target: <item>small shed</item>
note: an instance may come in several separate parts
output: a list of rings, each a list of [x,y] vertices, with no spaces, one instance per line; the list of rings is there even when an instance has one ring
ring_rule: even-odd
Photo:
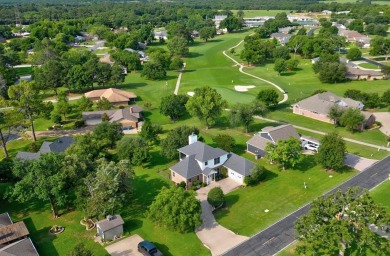
[[[114,240],[122,236],[123,232],[123,226],[124,222],[120,215],[108,215],[105,220],[101,220],[96,223],[97,229],[97,235],[103,240]]]

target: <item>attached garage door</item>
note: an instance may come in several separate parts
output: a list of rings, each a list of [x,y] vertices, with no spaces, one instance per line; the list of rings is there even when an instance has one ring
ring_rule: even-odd
[[[240,174],[230,169],[228,169],[228,176],[233,179],[241,183],[242,185],[243,181],[243,176]]]

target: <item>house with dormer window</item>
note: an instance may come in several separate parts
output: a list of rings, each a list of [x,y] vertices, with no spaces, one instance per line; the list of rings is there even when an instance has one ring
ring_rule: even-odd
[[[188,187],[190,185],[195,181],[197,181],[208,184],[215,181],[219,175],[221,168],[227,168],[228,176],[242,184],[244,181],[244,177],[249,175],[255,164],[252,162],[244,158],[233,153],[229,153],[221,149],[212,147],[204,143],[197,140],[197,134],[193,134],[189,136],[189,145],[183,147],[178,149],[180,161],[170,168],[171,172],[171,179],[176,185],[184,181]]]

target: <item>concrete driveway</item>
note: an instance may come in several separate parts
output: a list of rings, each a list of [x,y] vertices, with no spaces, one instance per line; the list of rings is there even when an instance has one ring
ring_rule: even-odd
[[[388,136],[390,136],[390,112],[376,112],[372,114],[376,115],[375,116],[377,121],[381,122],[382,126],[380,129],[381,132]]]
[[[203,245],[209,249],[213,255],[220,255],[242,242],[248,239],[248,237],[237,235],[223,226],[219,225],[217,221],[216,221],[212,212],[212,207],[207,201],[207,195],[210,190],[215,187],[221,187],[221,188],[225,194],[231,191],[240,186],[238,182],[230,178],[226,178],[220,181],[212,183],[208,186],[197,190],[197,198],[201,201],[202,213],[201,217],[203,222],[202,226],[198,227],[196,231],[198,238],[202,241]]]
[[[370,159],[362,157],[352,154],[346,154],[344,158],[344,162],[346,165],[359,171],[362,171],[374,164],[377,160]]]
[[[142,254],[138,252],[137,246],[140,241],[141,243],[144,239],[138,235],[133,235],[133,236],[123,239],[110,245],[106,247],[105,248],[110,255],[113,256],[142,256]]]

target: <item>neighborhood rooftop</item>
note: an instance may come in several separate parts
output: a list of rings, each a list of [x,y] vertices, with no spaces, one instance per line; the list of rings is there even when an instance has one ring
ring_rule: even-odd
[[[181,148],[178,151],[187,155],[195,155],[195,159],[201,162],[203,162],[207,161],[211,159],[214,159],[223,155],[227,154],[227,152],[223,150],[218,148],[214,148],[204,143],[198,141],[196,142]]]
[[[189,156],[185,158],[180,161],[175,165],[170,168],[173,171],[177,173],[186,178],[191,177],[193,177],[202,174],[202,170],[199,165],[195,158],[195,155],[189,155]]]
[[[122,102],[130,100],[128,99],[133,99],[137,97],[134,93],[121,90],[113,88],[109,88],[107,89],[103,89],[95,90],[85,93],[86,98],[106,98],[108,101],[113,102]]]
[[[0,248],[0,256],[39,256],[38,252],[37,251],[30,238],[29,239],[28,237],[21,240],[8,245],[2,248]]]
[[[23,221],[21,221],[16,223],[1,227],[0,230],[0,245],[3,245],[18,239],[21,238],[25,237],[29,235],[29,232],[26,227]]]
[[[107,216],[107,218],[96,223],[103,232],[104,232],[117,227],[124,224],[124,222],[121,216],[119,215],[113,215],[111,216]]]
[[[267,132],[272,138],[272,140],[276,142],[280,140],[284,140],[289,138],[292,137],[299,139],[299,135],[298,134],[293,126],[289,124],[284,124],[286,125],[282,125],[274,127],[269,126],[262,129],[262,132]]]
[[[247,159],[237,155],[233,153],[230,153],[228,159],[223,165],[227,168],[233,170],[234,170],[238,173],[244,176],[247,176],[251,174],[251,170],[252,170],[255,164],[251,161],[247,160]]]

